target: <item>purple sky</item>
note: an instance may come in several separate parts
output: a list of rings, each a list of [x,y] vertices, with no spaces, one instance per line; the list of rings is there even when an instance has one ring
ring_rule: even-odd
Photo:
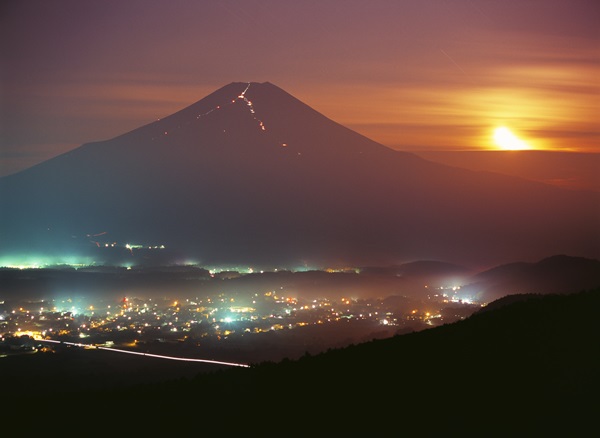
[[[600,152],[600,2],[579,0],[327,1],[59,0],[4,0],[0,6],[0,176],[13,173],[88,142],[109,139],[182,109],[232,81],[270,81],[330,118],[392,148],[408,150],[496,149],[491,135],[497,126],[506,126],[533,148]]]

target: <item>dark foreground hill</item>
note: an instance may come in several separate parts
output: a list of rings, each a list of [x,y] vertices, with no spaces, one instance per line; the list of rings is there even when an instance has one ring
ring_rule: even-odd
[[[60,397],[51,394],[27,396],[39,406],[66,408],[70,416],[75,417],[81,402],[95,415],[135,418],[137,431],[149,425],[158,428],[168,426],[171,432],[180,433],[218,426],[229,433],[246,431],[249,435],[286,436],[305,433],[321,434],[354,432],[387,433],[400,437],[405,432],[418,432],[423,436],[545,436],[547,431],[577,437],[591,425],[600,405],[597,396],[600,385],[600,331],[596,316],[600,303],[600,288],[571,294],[514,296],[502,305],[483,310],[462,321],[431,329],[331,350],[324,353],[276,363],[266,362],[247,368],[232,368],[168,382],[100,391],[79,392]]]

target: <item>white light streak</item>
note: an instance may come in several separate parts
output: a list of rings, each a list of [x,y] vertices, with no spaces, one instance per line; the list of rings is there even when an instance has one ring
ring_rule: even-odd
[[[242,367],[250,367],[250,365],[244,364],[203,359],[191,358],[186,358],[162,355],[125,350],[108,347],[97,346],[92,344],[85,344],[54,340],[43,339],[42,342],[48,342],[68,345],[85,348],[92,348],[105,350],[142,356],[164,359],[194,362],[212,363],[213,364]]]

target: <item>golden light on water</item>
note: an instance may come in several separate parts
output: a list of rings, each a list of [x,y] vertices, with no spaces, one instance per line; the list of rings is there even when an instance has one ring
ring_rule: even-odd
[[[514,134],[506,127],[502,126],[504,127],[499,127],[494,130],[493,138],[495,143],[500,149],[507,150],[524,150],[533,149],[527,143],[519,138]]]

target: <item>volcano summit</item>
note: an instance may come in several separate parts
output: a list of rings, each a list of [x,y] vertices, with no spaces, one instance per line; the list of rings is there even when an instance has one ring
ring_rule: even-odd
[[[567,190],[504,175],[465,170],[428,161],[410,153],[392,150],[332,121],[271,83],[227,84],[201,100],[169,116],[109,140],[87,144],[28,169],[0,179],[0,263],[12,258],[37,257],[58,261],[80,259],[100,264],[184,263],[239,265],[290,268],[294,266],[381,265],[421,259],[440,260],[482,267],[518,260],[536,260],[557,253],[599,258],[599,194]]]

